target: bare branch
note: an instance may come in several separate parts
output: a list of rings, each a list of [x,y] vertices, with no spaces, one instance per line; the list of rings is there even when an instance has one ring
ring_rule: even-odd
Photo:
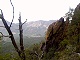
[[[1,12],[0,17],[1,19],[4,18],[2,10],[0,9]]]
[[[43,58],[44,54],[44,52],[42,52],[41,56],[41,60]]]
[[[27,18],[26,20],[22,25],[26,23],[27,22]]]
[[[0,26],[1,27],[6,28],[4,26]]]
[[[2,18],[2,15],[0,13],[0,18]]]
[[[2,18],[1,18],[4,25],[11,39],[12,43],[15,48],[15,49],[18,53],[19,57],[20,55],[20,51],[17,45],[13,35],[11,30],[10,29],[10,28],[7,23],[3,16],[3,15],[2,13]]]
[[[34,54],[38,57],[39,56],[37,52],[35,50]]]
[[[2,32],[0,32],[2,36],[0,37],[3,37],[4,36]]]
[[[1,10],[1,14],[3,14],[2,9],[0,9]]]
[[[12,35],[4,35],[2,34],[4,33],[0,32],[1,33],[1,37],[10,37]]]
[[[13,8],[13,16],[12,21],[10,25],[10,28],[12,24],[14,19],[14,7],[11,0],[10,1],[10,2]]]
[[[20,39],[20,49],[22,54],[21,58],[22,56],[23,60],[26,60],[24,51],[23,40],[23,32],[21,19],[21,13],[19,13],[19,29],[20,35],[19,33]]]
[[[10,37],[12,35],[5,35],[7,36],[3,35],[3,37]]]
[[[44,53],[43,51],[41,55],[39,54],[35,51],[36,52],[30,53],[36,55],[36,57],[40,60],[43,58]]]

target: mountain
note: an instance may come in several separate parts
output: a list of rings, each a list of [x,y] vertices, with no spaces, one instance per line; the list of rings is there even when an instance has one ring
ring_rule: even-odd
[[[23,26],[23,32],[24,36],[33,37],[38,37],[45,36],[46,29],[48,28],[49,24],[50,24],[56,21],[57,20],[53,20],[47,21],[40,20],[38,21],[34,21],[25,23]],[[13,34],[17,36],[19,33],[18,27],[19,29],[18,23],[13,23],[11,29],[13,33]],[[6,35],[8,34],[5,28],[0,27],[0,32],[1,32]],[[0,26],[3,26],[3,24],[1,20],[0,22]],[[7,24],[10,25],[10,22],[7,21]]]
[[[45,36],[46,29],[48,28],[49,24],[50,24],[56,21],[53,20],[47,21],[40,20],[38,21],[30,22],[26,23],[23,27],[25,35],[24,33],[24,35],[29,36],[33,36],[31,37],[36,36]]]

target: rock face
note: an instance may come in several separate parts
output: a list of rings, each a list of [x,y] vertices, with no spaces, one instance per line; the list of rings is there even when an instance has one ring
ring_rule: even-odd
[[[49,26],[47,30],[46,37],[46,42],[43,48],[43,50],[44,48],[47,53],[49,49],[50,48],[54,46],[57,50],[59,48],[59,44],[65,37],[66,36],[64,32],[66,31],[65,27],[66,29],[65,25],[68,25],[68,22],[64,22],[64,18],[61,17],[58,21],[53,23],[50,25]],[[45,46],[46,46],[46,47],[45,48]]]

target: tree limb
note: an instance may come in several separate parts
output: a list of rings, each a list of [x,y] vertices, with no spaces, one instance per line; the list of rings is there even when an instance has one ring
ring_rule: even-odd
[[[35,50],[34,54],[38,57],[39,56],[37,52]]]
[[[4,36],[2,32],[0,32],[2,36],[0,37],[10,37],[10,35],[5,36],[5,34]]]
[[[0,37],[3,37],[4,36],[2,32],[0,32],[2,36]]]
[[[24,51],[23,40],[23,32],[21,19],[21,12],[19,15],[19,20],[18,18],[19,22],[19,29],[20,35],[19,33],[20,39],[20,48],[22,55],[20,56],[24,59],[22,60],[26,60]]]
[[[0,9],[1,12],[0,17],[1,19],[4,18],[2,10]]]
[[[7,23],[3,16],[3,13],[1,18],[4,25],[11,39],[12,43],[15,48],[16,52],[17,51],[20,57],[20,51],[16,43],[13,35],[11,30],[10,29],[10,28]]]
[[[1,27],[6,28],[4,26],[0,26]]]
[[[10,25],[10,28],[12,24],[14,19],[14,7],[11,0],[10,1],[10,2],[13,8],[13,16],[12,21]]]
[[[22,25],[26,23],[27,22],[27,18],[26,20]]]

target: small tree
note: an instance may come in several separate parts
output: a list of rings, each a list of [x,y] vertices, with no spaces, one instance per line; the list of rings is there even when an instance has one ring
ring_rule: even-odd
[[[70,8],[69,9],[69,10],[65,15],[66,18],[72,19],[72,17],[74,13],[74,9]]]

